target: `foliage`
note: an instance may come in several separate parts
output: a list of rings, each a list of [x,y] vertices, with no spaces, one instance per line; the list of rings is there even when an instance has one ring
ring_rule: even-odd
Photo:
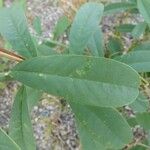
[[[99,150],[122,149],[129,146],[135,150],[135,146],[145,148],[150,146],[148,141],[145,146],[145,141],[139,141],[139,143],[134,143],[134,137],[131,128],[135,125],[139,125],[144,128],[145,132],[149,132],[150,117],[149,110],[149,101],[144,92],[145,88],[148,88],[148,81],[150,69],[150,42],[141,42],[139,41],[149,40],[150,9],[149,0],[129,0],[129,1],[104,5],[97,2],[90,2],[83,4],[76,14],[75,18],[72,22],[66,17],[62,17],[57,23],[53,33],[53,38],[49,40],[45,39],[41,45],[38,44],[36,37],[29,32],[27,21],[22,6],[15,4],[10,8],[4,8],[0,9],[0,33],[12,46],[13,52],[1,50],[2,55],[20,62],[7,73],[2,72],[0,75],[0,81],[13,80],[17,80],[23,84],[18,91],[15,98],[12,110],[9,133],[8,135],[0,128],[0,149],[13,149],[32,150],[36,149],[30,117],[30,113],[33,107],[39,100],[43,92],[46,92],[53,95],[65,98],[75,115],[76,122],[83,150]],[[116,25],[114,35],[109,36],[109,41],[105,42],[101,27],[102,17],[118,12],[125,12],[131,15],[135,13],[143,15],[144,21],[133,24],[129,23]],[[124,48],[124,42],[121,37],[124,34],[130,34],[133,39],[133,43],[128,49]],[[40,20],[37,16],[33,22],[33,26],[38,35],[42,35],[42,30]],[[124,115],[123,108],[127,105],[133,110],[134,118]],[[60,39],[65,33],[68,37],[69,45],[60,42]]]
[[[0,7],[4,6],[3,5],[3,0],[0,0]]]

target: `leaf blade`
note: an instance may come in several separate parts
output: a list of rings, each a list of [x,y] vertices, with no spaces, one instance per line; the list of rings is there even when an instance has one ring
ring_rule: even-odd
[[[71,29],[69,38],[70,44],[70,52],[74,54],[83,54],[86,47],[90,38],[93,36],[98,26],[102,16],[103,12],[103,5],[101,4],[94,3],[90,2],[83,5],[79,10],[76,15],[73,23]]]
[[[67,29],[70,25],[70,23],[69,19],[65,16],[64,16],[60,18],[57,23],[54,29],[53,34],[53,39],[55,40],[59,38]]]
[[[146,50],[144,51],[134,51],[121,56],[116,57],[115,59],[122,62],[127,64],[134,68],[137,72],[150,72],[150,51]]]
[[[13,50],[14,50],[26,58],[30,58],[37,55],[36,52],[36,48],[33,42],[29,32],[28,29],[25,15],[21,6],[19,5],[14,5],[10,8],[4,8],[0,10],[0,32],[3,37],[7,39],[12,46]]]
[[[112,149],[116,149],[116,145],[117,145],[117,149],[121,149],[122,148],[131,141],[133,136],[132,135],[131,129],[125,120],[115,109],[111,108],[96,107],[90,106],[84,106],[73,103],[72,102],[71,107],[75,115],[77,121],[77,125],[79,129],[79,134],[81,139],[82,145],[83,150],[89,150],[93,149],[97,150],[101,149],[105,150]],[[86,114],[90,114],[90,116],[88,115]]]
[[[144,18],[146,22],[150,25],[150,10],[149,12],[150,6],[150,1],[148,0],[137,0],[137,4],[139,11]]]
[[[135,100],[138,94],[139,79],[139,75],[132,69],[130,67],[118,62],[108,59],[95,57],[81,56],[72,56],[63,55],[59,56],[39,57],[25,61],[17,65],[11,73],[12,76],[16,79],[31,87],[35,88],[40,89],[54,95],[59,96],[65,97],[69,101],[76,101],[77,103],[81,103],[87,105],[91,105],[111,107],[121,106],[125,104],[130,103]],[[98,71],[97,67],[101,67],[99,66],[103,66]]]
[[[97,29],[94,34],[91,38],[88,43],[88,49],[89,49],[91,54],[93,55],[91,56],[99,56],[103,57],[104,56],[104,52],[103,47],[104,46],[103,43],[103,34],[100,28],[101,27],[97,27]]]
[[[131,9],[136,8],[136,5],[133,3],[121,2],[117,2],[119,3],[112,3],[105,6],[104,11],[104,15],[107,15],[120,12],[121,11],[125,11]]]
[[[14,150],[21,150],[19,147],[7,134],[0,128],[0,149],[11,150],[9,149]]]
[[[9,134],[12,139],[20,146],[22,150],[30,149],[35,150],[36,148],[34,139],[33,134],[31,122],[30,120],[28,107],[27,100],[27,96],[26,89],[25,87],[21,87],[16,96],[14,104],[12,109],[12,113],[10,123],[10,129]]]

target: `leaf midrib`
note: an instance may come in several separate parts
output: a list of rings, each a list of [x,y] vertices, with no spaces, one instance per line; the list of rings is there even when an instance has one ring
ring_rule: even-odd
[[[13,70],[12,73],[15,72],[20,72],[34,74],[38,75],[42,77],[42,75],[45,76],[57,76],[63,78],[67,78],[73,80],[75,79],[87,82],[94,82],[100,84],[113,85],[117,86],[121,86],[127,88],[131,87],[131,88],[135,89],[136,87],[131,86],[133,85],[128,86],[128,85],[117,84],[110,82],[106,82],[91,80],[78,78],[76,77],[72,78],[68,76],[63,76],[56,74],[43,73],[30,71],[20,70]]]
[[[92,135],[90,131],[91,130],[90,127],[87,126],[87,124],[83,124],[82,122],[83,121],[88,122],[86,120],[82,120],[82,121],[79,119],[80,117],[76,117],[78,121],[79,121],[81,125],[87,128],[87,130],[92,137],[92,138],[96,140],[92,140],[95,142],[95,141],[99,143],[101,143],[96,139],[99,139],[98,135],[97,138],[95,136],[97,135],[94,131],[95,135]],[[118,139],[118,135],[114,134],[107,124],[104,124],[106,123],[102,120],[101,120],[99,116],[95,115],[95,113],[91,112],[92,114],[98,118],[98,121],[99,119],[101,123],[102,121],[104,125],[111,134],[112,136],[113,134],[116,138],[117,136],[117,138],[120,142],[121,143],[124,145],[124,143],[119,137]],[[79,112],[78,115],[80,115]],[[83,117],[81,117],[81,118],[82,118]],[[106,148],[106,145],[105,146]]]

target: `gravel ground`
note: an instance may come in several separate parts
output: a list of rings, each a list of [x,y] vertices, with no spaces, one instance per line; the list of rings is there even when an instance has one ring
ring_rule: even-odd
[[[51,95],[44,94],[41,99],[37,106],[35,106],[33,110],[31,115],[35,138],[37,143],[37,150],[78,150],[79,148],[79,143],[78,134],[77,134],[73,115],[71,112],[70,107],[66,104],[64,100],[61,100],[55,97],[49,96]],[[36,16],[40,17],[42,25],[43,34],[42,37],[45,38],[50,38],[52,35],[52,33],[54,26],[59,18],[59,17],[63,15],[63,13],[62,9],[57,6],[57,2],[52,0],[28,0],[27,5],[27,14],[29,22],[33,20]],[[9,121],[14,97],[17,90],[18,86],[19,85],[14,82],[12,83],[7,83],[7,86],[2,91],[0,88],[0,127],[2,127],[7,133],[9,126]],[[9,7],[11,5],[12,1],[13,0],[5,0],[5,5]],[[32,28],[31,31],[32,33]]]
[[[75,123],[73,114],[71,112],[70,107],[66,103],[66,102],[50,95],[44,94],[39,102],[37,106],[35,106],[32,112],[32,119],[33,127],[37,144],[37,150],[79,150],[80,145]],[[42,38],[51,38],[54,26],[59,18],[59,17],[63,15],[63,10],[57,5],[57,1],[49,0],[28,0],[27,5],[27,15],[29,20],[32,21],[35,16],[39,16],[41,20],[43,33]],[[9,126],[8,125],[9,120],[14,96],[17,90],[18,84],[14,83],[8,83],[5,89],[0,91],[0,126],[7,131]],[[113,28],[113,24],[117,24],[119,16],[115,16],[116,19],[112,16],[104,19],[103,24],[103,30],[106,34],[105,39],[108,39],[108,36],[112,35]],[[124,40],[128,48],[132,40],[128,35]],[[5,4],[8,6],[11,4],[12,0],[5,0]],[[114,1],[120,1],[116,0]]]

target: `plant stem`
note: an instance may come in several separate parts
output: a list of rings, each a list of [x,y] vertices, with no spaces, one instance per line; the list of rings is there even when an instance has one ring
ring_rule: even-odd
[[[140,77],[144,84],[145,83],[147,87],[149,84],[149,82],[141,76]]]
[[[149,150],[150,148],[150,147],[142,143],[138,143],[138,145],[146,148]]]
[[[53,44],[59,45],[60,46],[66,48],[66,45],[63,44],[56,41],[50,40],[49,42]]]
[[[40,37],[36,35],[33,36],[35,37],[42,40],[42,41],[49,42],[56,45],[60,46],[64,48],[66,48],[68,47],[64,44],[54,40],[50,40],[47,38]]]
[[[0,48],[0,56],[6,57],[7,58],[11,60],[14,60],[18,62],[22,61],[25,59],[23,57],[12,52],[10,52],[10,51],[3,48]]]

